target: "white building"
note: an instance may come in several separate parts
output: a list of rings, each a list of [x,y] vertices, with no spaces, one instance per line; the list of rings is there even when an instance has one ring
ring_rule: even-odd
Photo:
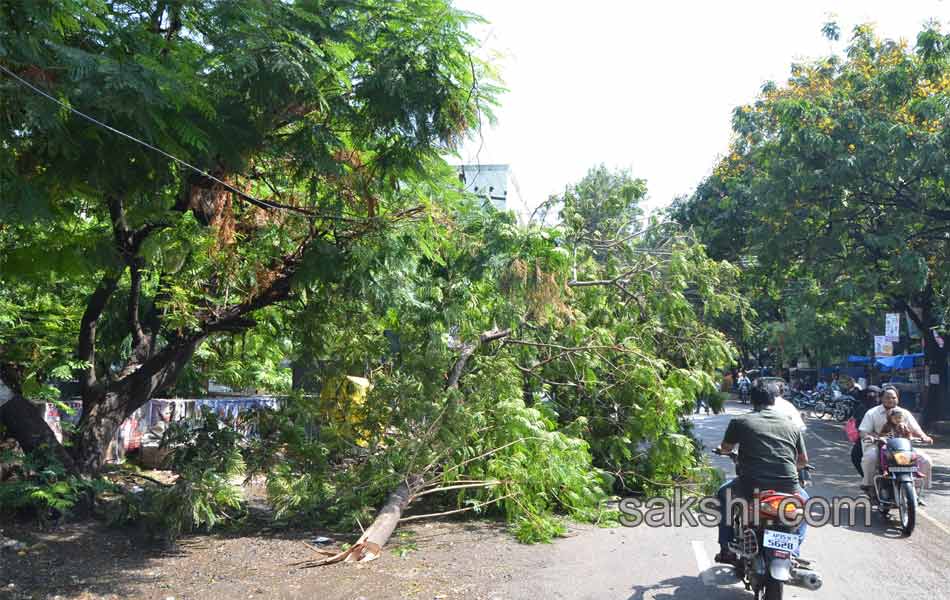
[[[459,178],[464,190],[490,200],[496,209],[501,210],[513,209],[508,200],[508,195],[511,184],[512,174],[509,165],[502,164],[488,165],[459,165]]]

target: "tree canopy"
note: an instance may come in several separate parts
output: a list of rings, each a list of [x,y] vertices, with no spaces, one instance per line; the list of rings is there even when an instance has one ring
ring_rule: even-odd
[[[9,73],[0,82],[0,173],[3,185],[3,272],[5,295],[62,303],[62,328],[51,332],[48,324],[4,339],[4,361],[15,388],[36,369],[72,364],[80,373],[84,406],[77,455],[92,470],[117,424],[156,392],[173,385],[194,352],[208,337],[248,329],[259,310],[339,275],[351,244],[412,216],[440,195],[431,184],[448,174],[441,155],[460,140],[490,106],[496,90],[486,69],[472,58],[466,24],[473,18],[442,2],[106,2],[90,1],[62,3],[7,2],[0,17],[0,63]],[[34,338],[49,333],[74,338],[73,352],[42,353],[57,360],[69,355],[76,362],[48,365],[20,360],[35,349]],[[28,328],[39,308],[28,304],[3,316]],[[120,135],[70,108],[128,134]],[[59,100],[59,104],[29,89],[30,85]],[[61,338],[40,344],[64,349]]]
[[[845,321],[888,308],[907,310],[925,332],[942,325],[946,308],[947,188],[950,179],[948,115],[950,56],[946,37],[934,25],[922,30],[915,45],[878,38],[870,26],[856,27],[845,55],[794,65],[787,85],[766,84],[756,101],[736,108],[733,117],[734,140],[728,156],[724,157],[692,198],[675,208],[680,221],[695,224],[715,257],[754,256],[754,270],[768,279],[778,292],[817,281],[826,309],[843,300]],[[943,374],[946,357],[935,343],[926,344],[931,367]]]

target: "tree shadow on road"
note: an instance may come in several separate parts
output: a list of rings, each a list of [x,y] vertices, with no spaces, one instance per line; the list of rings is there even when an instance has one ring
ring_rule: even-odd
[[[705,584],[702,577],[681,576],[667,579],[654,584],[642,586],[634,586],[632,594],[626,600],[748,600],[753,596],[741,586],[735,585],[736,581],[731,568],[721,565],[715,565],[709,569],[706,578],[711,584]]]

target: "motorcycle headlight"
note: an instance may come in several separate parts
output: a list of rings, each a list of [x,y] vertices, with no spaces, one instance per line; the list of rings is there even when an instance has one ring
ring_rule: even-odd
[[[909,465],[914,460],[913,453],[909,452],[896,452],[893,456],[895,462],[899,465]]]

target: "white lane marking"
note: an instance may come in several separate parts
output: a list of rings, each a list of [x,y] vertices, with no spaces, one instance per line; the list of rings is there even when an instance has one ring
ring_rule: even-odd
[[[950,529],[942,523],[933,517],[927,514],[918,507],[918,514],[930,522],[947,535],[950,535]]]
[[[806,434],[810,434],[819,439],[827,445],[833,447],[837,444],[828,440],[823,436],[817,433],[814,428],[806,428]]]
[[[731,567],[723,565],[713,565],[709,558],[702,541],[692,541],[691,543],[700,575],[704,585],[711,587],[744,589],[744,584],[735,578],[735,574]]]
[[[711,568],[712,564],[705,550],[703,542],[699,541],[691,541],[692,546],[700,574],[703,581],[704,585],[709,586],[715,585]]]

